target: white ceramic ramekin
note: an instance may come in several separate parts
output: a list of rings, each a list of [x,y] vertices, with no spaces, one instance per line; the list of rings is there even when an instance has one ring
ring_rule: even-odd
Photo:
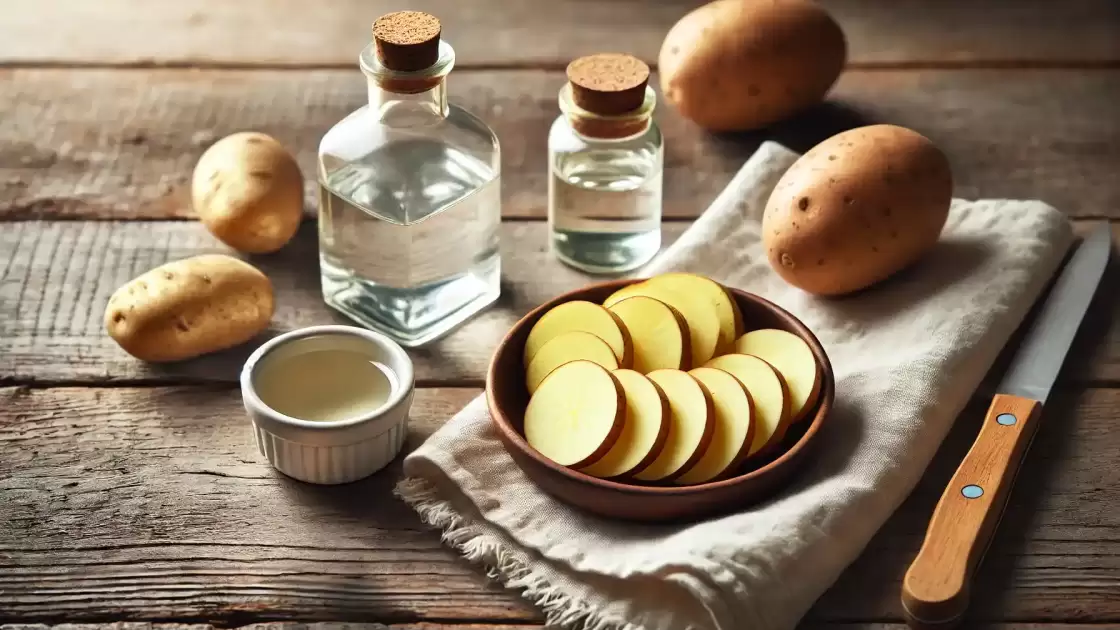
[[[247,360],[239,376],[244,406],[252,421],[259,450],[276,469],[293,478],[314,484],[337,484],[351,482],[368,476],[383,468],[399,454],[407,435],[408,416],[414,393],[414,373],[411,361],[403,349],[384,335],[362,328],[339,325],[309,327],[279,335],[259,347]],[[332,422],[308,421],[290,417],[271,409],[259,398],[253,381],[262,359],[275,353],[290,353],[294,355],[330,348],[344,348],[366,353],[370,359],[387,367],[392,373],[392,389],[385,404],[369,414],[344,421]]]

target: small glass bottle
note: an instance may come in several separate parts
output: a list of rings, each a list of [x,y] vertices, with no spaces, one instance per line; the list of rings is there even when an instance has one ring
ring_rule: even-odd
[[[447,100],[446,78],[456,61],[452,47],[441,39],[440,22],[423,12],[403,11],[382,16],[373,25],[373,41],[360,54],[360,68],[367,77],[369,102],[332,127],[320,142],[318,168],[320,195],[319,229],[321,286],[326,303],[361,324],[384,333],[408,348],[432,341],[494,302],[500,293],[500,149],[496,135],[483,121]]]
[[[551,251],[564,263],[591,273],[624,273],[644,265],[661,249],[663,137],[652,117],[656,99],[653,89],[648,85],[649,67],[630,55],[607,53],[578,58],[567,67],[568,81],[559,93],[560,116],[554,122],[549,133],[549,226]]]

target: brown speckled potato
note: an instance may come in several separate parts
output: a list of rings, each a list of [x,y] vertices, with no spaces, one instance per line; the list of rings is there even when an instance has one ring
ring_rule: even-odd
[[[120,288],[111,296],[105,314],[105,326],[110,336],[128,353],[141,360],[152,362],[178,361],[231,347],[247,341],[267,327],[274,312],[274,295],[270,280],[252,265],[230,256],[215,254],[198,256],[165,264],[142,274]]]
[[[728,131],[757,129],[786,118],[822,100],[838,77],[845,63],[847,52],[846,40],[839,26],[821,6],[809,0],[716,0],[687,14],[669,30],[659,54],[660,85],[665,98],[686,118],[711,131]]]
[[[223,138],[206,150],[195,167],[192,180],[192,204],[202,222],[213,235],[230,247],[245,253],[268,253],[278,250],[294,236],[302,219],[303,197],[303,180],[297,162],[279,142],[264,133],[240,132]]]
[[[783,175],[769,199],[762,219],[763,240],[771,266],[789,283],[811,293],[821,295],[839,295],[859,290],[881,281],[914,262],[936,244],[947,218],[952,196],[952,177],[946,156],[925,137],[909,129],[891,125],[873,125],[843,132],[822,142],[806,153]]]

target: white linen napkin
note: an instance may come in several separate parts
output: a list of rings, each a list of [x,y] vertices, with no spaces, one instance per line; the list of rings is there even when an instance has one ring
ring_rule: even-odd
[[[919,265],[870,290],[842,299],[816,298],[786,284],[769,268],[760,243],[760,217],[770,192],[798,155],[776,144],[766,143],[750,158],[704,215],[640,274],[646,276],[669,270],[693,271],[772,300],[802,319],[820,338],[833,364],[836,380],[836,407],[819,436],[822,446],[791,484],[769,501],[728,515],[686,525],[638,525],[601,519],[571,508],[539,490],[510,459],[491,425],[483,396],[476,398],[407,458],[397,493],[443,533],[445,542],[541,609],[551,625],[582,630],[786,630],[795,626],[815,601],[837,579],[916,484],[955,419],[1072,244],[1071,226],[1061,213],[1039,201],[955,200],[941,242]]]

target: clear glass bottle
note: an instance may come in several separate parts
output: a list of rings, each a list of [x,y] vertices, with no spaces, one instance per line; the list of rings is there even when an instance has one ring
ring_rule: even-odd
[[[360,66],[367,79],[369,102],[328,130],[320,144],[318,170],[320,193],[319,232],[321,281],[325,302],[355,321],[386,334],[408,348],[434,340],[494,302],[500,293],[500,149],[496,135],[483,121],[447,100],[446,78],[456,61],[452,47],[440,39],[436,20],[436,42],[428,41],[434,63],[419,69],[391,69],[382,42],[375,40],[360,54]]]
[[[656,99],[653,89],[643,82],[643,90],[636,95],[639,105],[623,113],[601,114],[577,105],[580,87],[570,80],[561,90],[558,98],[561,114],[552,125],[548,140],[550,169],[548,213],[551,251],[566,264],[591,273],[624,273],[644,265],[659,251],[661,243],[663,140],[661,131],[652,117]]]

